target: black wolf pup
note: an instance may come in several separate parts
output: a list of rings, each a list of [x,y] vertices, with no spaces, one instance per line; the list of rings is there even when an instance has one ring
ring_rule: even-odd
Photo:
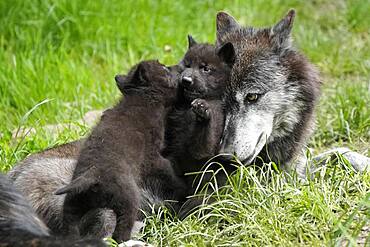
[[[78,233],[77,226],[82,216],[91,209],[100,208],[111,208],[117,216],[117,223],[113,236],[117,241],[128,240],[134,223],[138,216],[138,212],[141,203],[145,203],[147,194],[153,197],[178,200],[183,197],[184,186],[181,180],[175,176],[171,163],[160,154],[164,144],[164,136],[165,120],[170,107],[177,97],[177,74],[173,68],[168,68],[156,61],[145,61],[140,63],[131,70],[127,76],[116,76],[117,85],[125,94],[122,100],[113,108],[105,111],[100,122],[93,130],[81,150],[71,183],[57,192],[57,194],[68,193],[65,199],[63,211],[63,223],[66,232]]]
[[[50,235],[49,230],[38,217],[24,197],[14,186],[8,178],[2,174],[0,174],[0,246],[10,246],[14,247],[19,246],[32,246],[36,247],[49,246],[97,246],[95,247],[106,246],[101,240],[95,239],[90,239],[80,240],[65,238],[57,238]]]
[[[221,152],[236,154],[240,160],[247,164],[254,162],[261,163],[257,156],[266,162],[272,161],[279,164],[289,170],[295,170],[301,177],[305,176],[305,160],[303,154],[303,149],[312,131],[314,124],[314,110],[319,97],[321,82],[316,68],[299,52],[293,47],[290,34],[292,29],[295,11],[291,10],[282,20],[272,27],[258,29],[251,27],[242,27],[229,15],[223,12],[217,14],[217,46],[231,45],[230,49],[235,48],[235,62],[232,69],[230,83],[228,83],[225,95],[226,115],[224,134],[222,141]]]
[[[182,175],[185,173],[199,171],[208,159],[217,154],[224,124],[224,116],[222,106],[222,97],[224,93],[231,69],[225,54],[223,46],[216,51],[215,46],[205,43],[198,43],[190,36],[188,36],[189,46],[188,50],[179,64],[181,69],[180,82],[180,100],[176,103],[174,108],[169,115],[167,133],[166,139],[167,143],[165,154],[173,160],[177,170]]]
[[[217,49],[213,45],[205,43],[197,43],[191,36],[187,36],[189,45],[188,50],[179,64],[181,72],[179,90],[179,99],[176,103],[174,108],[169,115],[166,133],[166,148],[164,153],[173,163],[179,176],[183,176],[187,183],[188,191],[188,195],[193,195],[195,191],[196,186],[199,182],[208,183],[208,178],[206,177],[201,181],[195,181],[196,176],[183,175],[192,172],[200,172],[208,159],[216,155],[219,149],[219,145],[222,134],[224,123],[224,117],[222,101],[222,97],[224,93],[231,69],[229,58],[233,58],[233,54],[228,54],[228,45]],[[180,218],[186,216],[189,211],[203,201],[192,199],[190,204],[189,200],[181,208],[179,214]]]

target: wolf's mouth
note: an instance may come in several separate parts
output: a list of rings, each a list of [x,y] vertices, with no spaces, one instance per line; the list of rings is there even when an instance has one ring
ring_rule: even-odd
[[[246,165],[247,165],[251,164],[260,152],[262,148],[260,148],[264,146],[263,140],[263,136],[264,138],[265,134],[263,131],[259,136],[257,140],[256,145],[254,148],[252,153],[246,158],[244,160],[242,163]]]
[[[255,152],[256,148],[255,148],[252,153],[253,154],[249,155],[246,159],[243,160],[245,161],[242,161],[243,164],[248,165],[252,163],[255,158]]]

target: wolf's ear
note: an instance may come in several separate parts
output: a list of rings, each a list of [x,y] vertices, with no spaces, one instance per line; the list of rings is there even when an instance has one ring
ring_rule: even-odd
[[[228,42],[218,49],[217,54],[222,60],[230,66],[231,66],[231,68],[234,63],[236,58],[236,55],[234,47],[232,44],[233,43]]]
[[[225,31],[234,28],[238,28],[240,27],[237,21],[230,15],[225,12],[221,12],[218,12],[216,18],[216,24],[217,32],[221,31]]]
[[[290,46],[291,44],[291,38],[290,36],[293,25],[295,14],[295,10],[291,9],[285,17],[276,24],[276,25],[271,28],[271,32],[270,35],[274,43],[280,48],[286,48]]]
[[[190,48],[195,45],[197,44],[197,43],[191,35],[186,36],[188,37],[188,48]]]
[[[216,28],[217,34],[216,34],[218,43],[219,42],[221,42],[222,35],[232,29],[239,28],[240,28],[240,26],[236,20],[230,15],[225,12],[221,12],[223,11],[219,12],[218,11],[216,18]]]

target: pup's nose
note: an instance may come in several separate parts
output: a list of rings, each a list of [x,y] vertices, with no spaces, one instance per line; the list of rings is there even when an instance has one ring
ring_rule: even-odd
[[[182,83],[184,86],[188,86],[192,85],[193,81],[191,77],[185,76],[183,76],[182,79]]]

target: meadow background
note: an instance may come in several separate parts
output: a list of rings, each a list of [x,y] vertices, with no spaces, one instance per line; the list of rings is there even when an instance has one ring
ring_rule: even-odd
[[[179,62],[187,47],[186,34],[192,34],[196,40],[213,43],[215,39],[215,16],[218,10],[225,10],[233,15],[240,23],[259,27],[272,25],[282,18],[291,7],[297,11],[293,32],[295,43],[321,71],[323,82],[323,91],[317,114],[317,129],[309,145],[315,154],[331,147],[346,146],[365,155],[370,155],[370,0],[260,1],[174,1],[170,0],[154,1],[131,0],[121,1],[72,1],[68,0],[50,1],[0,0],[0,170],[7,171],[18,161],[30,154],[52,146],[80,138],[88,133],[89,128],[77,122],[87,111],[106,108],[114,104],[120,96],[114,81],[114,75],[127,72],[130,67],[141,60],[156,58],[169,65]],[[219,201],[212,208],[212,213],[195,215],[181,222],[164,212],[149,217],[145,228],[139,237],[156,245],[171,246],[257,245],[314,246],[365,243],[370,231],[370,174],[355,174],[341,158],[332,164],[319,175],[304,185],[286,179],[285,175],[273,172],[267,178],[256,173],[254,169],[241,167],[224,190],[217,194]],[[22,126],[33,127],[37,130],[23,138],[12,139],[12,132]],[[45,131],[41,126],[62,123],[75,126],[56,133]]]

